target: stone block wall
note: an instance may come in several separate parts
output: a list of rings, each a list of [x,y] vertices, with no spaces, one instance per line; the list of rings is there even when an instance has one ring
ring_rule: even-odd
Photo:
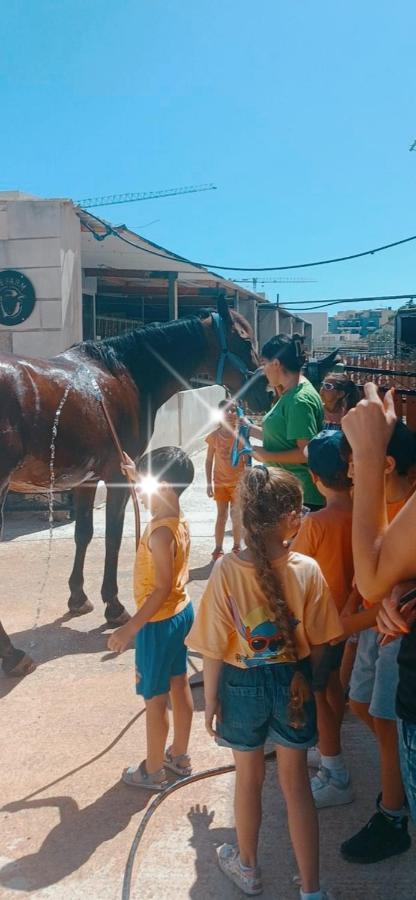
[[[0,324],[0,349],[27,356],[52,357],[82,338],[80,224],[70,201],[58,200],[16,199],[0,192],[0,270],[15,270],[26,276],[33,285],[36,298],[35,306],[29,318],[17,325],[9,326]]]

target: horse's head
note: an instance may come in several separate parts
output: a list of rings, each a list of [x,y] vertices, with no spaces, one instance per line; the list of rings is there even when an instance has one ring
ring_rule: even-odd
[[[308,359],[304,371],[305,375],[311,382],[318,391],[321,384],[328,373],[332,371],[334,365],[339,361],[338,350],[334,350],[326,356],[319,359]]]
[[[270,398],[267,389],[267,381],[260,366],[260,360],[254,347],[254,335],[248,322],[241,314],[229,308],[225,299],[220,299],[218,303],[217,312],[211,314],[212,328],[212,337],[216,339],[212,344],[215,359],[213,367],[216,383],[224,385],[234,397],[246,400],[251,412],[266,412],[270,407]]]

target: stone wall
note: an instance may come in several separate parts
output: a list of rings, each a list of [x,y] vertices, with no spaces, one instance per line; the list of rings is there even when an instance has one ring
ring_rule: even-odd
[[[51,357],[66,349],[73,343],[82,339],[80,224],[70,201],[59,200],[13,199],[13,195],[0,194],[0,270],[16,270],[26,276],[32,283],[36,297],[35,305],[30,317],[20,324],[11,326],[0,325],[0,349],[23,355],[46,357]]]

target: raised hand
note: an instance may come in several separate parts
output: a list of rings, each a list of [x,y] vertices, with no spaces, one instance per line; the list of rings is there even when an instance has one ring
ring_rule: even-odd
[[[385,454],[386,448],[394,429],[397,419],[394,406],[393,394],[392,390],[387,391],[382,401],[379,395],[375,384],[367,383],[364,387],[365,398],[361,401],[342,418],[342,428],[351,447],[355,458],[360,457],[372,458]]]

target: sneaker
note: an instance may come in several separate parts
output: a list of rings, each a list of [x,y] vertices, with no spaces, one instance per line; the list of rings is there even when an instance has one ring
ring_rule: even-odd
[[[211,557],[214,562],[224,555],[222,548],[218,548],[216,547],[213,552],[212,551]]]
[[[366,864],[374,863],[409,850],[411,843],[411,839],[408,833],[408,820],[406,816],[399,820],[395,820],[378,810],[361,830],[350,839],[342,843],[340,850],[343,858],[350,862]]]
[[[307,765],[312,768],[317,768],[317,769],[321,767],[321,755],[320,751],[318,747],[312,747],[307,750]]]
[[[247,895],[257,895],[263,892],[260,869],[257,867],[243,867],[241,863],[239,852],[237,847],[229,844],[224,844],[217,849],[217,855],[219,866],[223,873]]]
[[[311,788],[316,808],[322,808],[347,804],[352,802],[354,798],[350,780],[345,785],[335,779],[327,768],[321,766],[316,775],[311,780]]]

